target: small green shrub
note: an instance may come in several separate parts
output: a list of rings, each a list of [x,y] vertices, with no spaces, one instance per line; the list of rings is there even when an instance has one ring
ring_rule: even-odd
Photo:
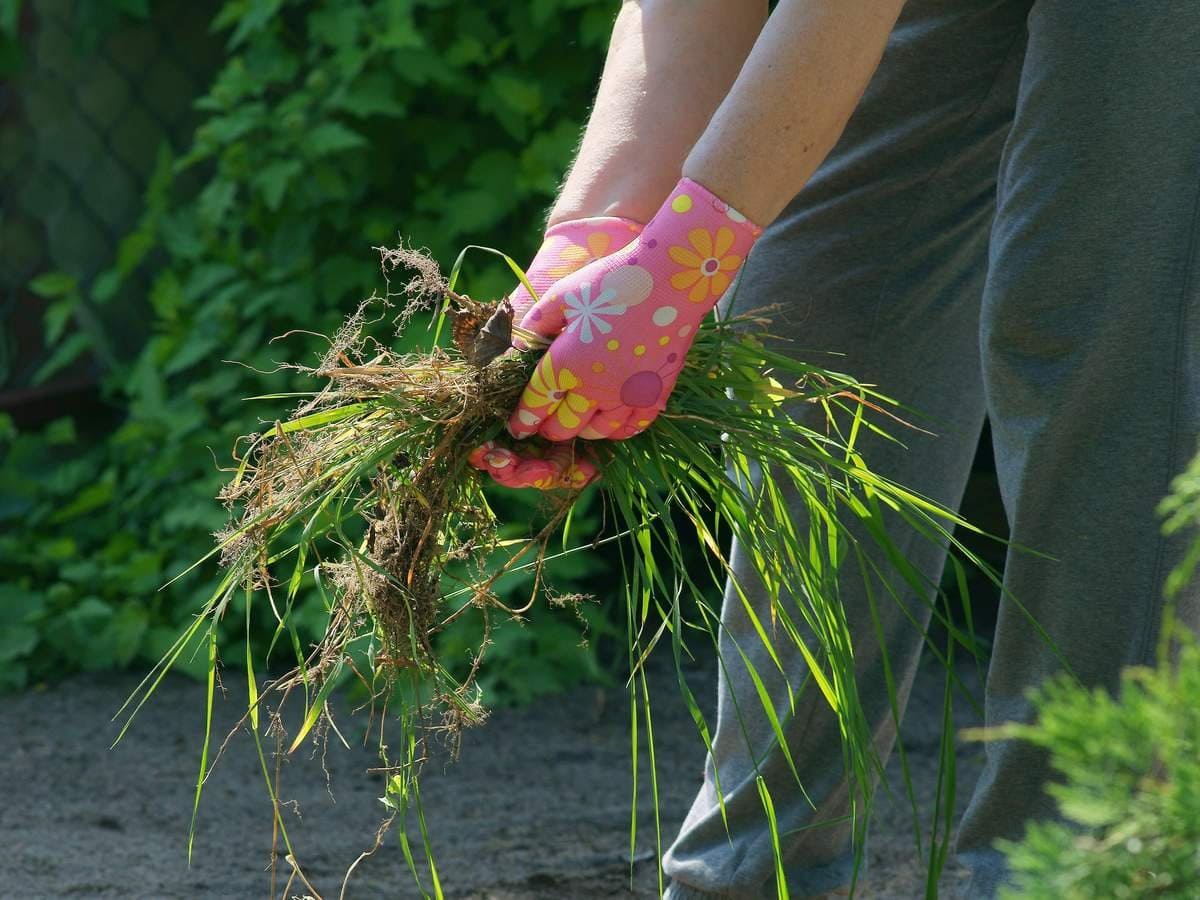
[[[1021,842],[1001,842],[1016,879],[1016,888],[1002,894],[1011,900],[1132,900],[1151,897],[1190,900],[1200,896],[1200,646],[1195,637],[1174,623],[1169,614],[1157,668],[1134,667],[1124,671],[1119,699],[1100,689],[1090,691],[1063,677],[1051,682],[1034,694],[1039,718],[1035,725],[1009,725],[992,731],[991,737],[1015,737],[1045,748],[1064,782],[1049,786],[1065,821],[1032,823]],[[1169,533],[1200,528],[1200,459],[1198,455],[1161,506]],[[1199,538],[1168,580],[1167,595],[1172,597],[1193,577],[1200,555]]]
[[[1003,896],[1028,900],[1128,900],[1151,897],[1190,899],[1200,896],[1200,648],[1192,636],[1181,637],[1178,664],[1126,670],[1119,700],[1103,690],[1088,691],[1062,678],[1046,686],[1037,694],[1038,724],[1005,728],[1006,736],[1020,737],[1047,749],[1066,782],[1050,786],[1066,823],[1032,823],[1022,842],[1002,844],[1019,886]]]

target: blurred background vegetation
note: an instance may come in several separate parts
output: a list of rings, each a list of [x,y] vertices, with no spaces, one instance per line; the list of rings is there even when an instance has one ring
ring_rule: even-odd
[[[447,267],[464,244],[482,242],[527,259],[539,243],[541,222],[581,132],[617,6],[612,0],[461,3],[453,0],[230,0],[224,3],[175,0],[0,0],[0,248],[0,688],[19,688],[78,670],[145,666],[156,660],[192,615],[214,576],[211,565],[158,590],[207,550],[226,517],[215,496],[235,438],[287,412],[283,403],[246,403],[243,397],[312,387],[293,373],[267,374],[282,360],[311,362],[323,345],[308,335],[270,342],[294,327],[330,333],[357,302],[382,284],[373,248],[411,238]],[[484,687],[494,702],[517,702],[605,673],[604,639],[622,618],[599,604],[582,609],[593,640],[580,647],[580,627],[571,610],[547,611],[528,626],[501,630]],[[558,588],[599,594],[620,569],[601,554],[575,554],[555,574]],[[510,289],[511,275],[493,266],[466,273],[470,293],[492,297]],[[1002,529],[985,459],[974,491],[992,499],[983,525]],[[537,498],[506,491],[512,522],[528,521]],[[598,526],[596,503],[576,525],[576,537]],[[451,632],[446,646],[465,655],[472,638]],[[321,627],[321,610],[313,605],[310,632]]]
[[[523,4],[409,0],[323,3],[267,0],[197,3],[178,0],[6,0],[1,4],[0,188],[4,193],[0,326],[0,686],[16,688],[70,671],[145,665],[155,660],[191,616],[213,573],[208,567],[160,592],[158,587],[206,551],[226,516],[214,498],[235,437],[288,410],[283,404],[245,404],[250,395],[312,387],[287,374],[261,375],[282,360],[312,361],[320,345],[309,337],[269,342],[294,327],[331,332],[358,301],[382,285],[373,247],[411,238],[448,267],[462,245],[478,241],[527,257],[540,241],[540,224],[582,127],[615,11],[610,0],[538,0]],[[600,674],[595,648],[581,650],[579,622],[564,610],[539,616],[536,627],[505,629],[490,687],[514,700]],[[479,296],[508,291],[511,277],[493,268],[469,273],[468,288]],[[594,575],[602,562],[580,553],[567,562],[564,589]],[[515,491],[504,498],[515,522],[527,521],[530,499]],[[599,608],[586,614],[601,631],[607,620]]]

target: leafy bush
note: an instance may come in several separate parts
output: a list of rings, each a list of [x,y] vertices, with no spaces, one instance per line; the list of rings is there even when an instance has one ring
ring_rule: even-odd
[[[993,730],[992,736],[1024,739],[1046,749],[1065,782],[1050,787],[1065,821],[1030,824],[1022,841],[1001,843],[1016,877],[1017,887],[1003,896],[1028,900],[1130,900],[1149,897],[1188,899],[1200,896],[1200,644],[1169,618],[1157,668],[1134,667],[1124,672],[1119,700],[1100,689],[1090,691],[1063,677],[1048,684],[1034,695],[1039,717],[1035,726],[1011,725]],[[1200,455],[1175,482],[1172,495],[1162,504],[1169,532],[1200,528]],[[1177,593],[1194,573],[1200,554],[1199,538],[1167,583],[1168,596]]]
[[[228,57],[196,105],[205,115],[190,147],[177,157],[164,147],[146,190],[144,215],[120,246],[112,267],[87,286],[50,273],[32,286],[50,300],[46,328],[62,365],[82,352],[129,344],[110,333],[132,319],[129,304],[143,313],[136,352],[110,359],[102,390],[107,405],[85,421],[60,420],[40,432],[20,432],[0,417],[0,571],[0,686],[11,688],[77,670],[139,665],[155,660],[192,614],[212,572],[203,567],[160,592],[157,588],[206,551],[225,516],[213,499],[235,438],[288,408],[244,404],[244,397],[295,389],[295,375],[274,371],[279,359],[314,359],[322,345],[309,335],[292,335],[281,346],[270,339],[297,327],[330,333],[358,300],[381,285],[371,246],[396,243],[400,234],[427,245],[445,266],[465,243],[487,243],[519,256],[535,249],[541,220],[580,133],[615,10],[606,0],[536,0],[528,4],[374,0],[230,0],[219,8],[212,26],[228,34]],[[542,637],[523,634],[542,662],[535,670],[551,687],[580,678],[596,665],[557,633],[563,619]],[[494,268],[467,272],[467,288],[478,296],[507,291],[512,276]],[[577,554],[555,578],[567,589],[602,563]],[[87,329],[71,324],[83,299],[102,316]],[[149,296],[129,298],[134,276],[150,274]],[[506,499],[517,522],[532,501],[514,493]]]
[[[1183,640],[1177,666],[1165,664],[1155,669],[1131,668],[1124,673],[1119,701],[1103,690],[1087,691],[1066,680],[1056,680],[1037,694],[1038,725],[1004,728],[1005,735],[1026,739],[1048,750],[1065,783],[1050,786],[1066,822],[1031,823],[1022,842],[1003,844],[1019,886],[1004,896],[1029,900],[1092,900],[1099,897],[1126,900],[1149,897],[1192,899],[1200,893],[1200,647],[1191,636]]]

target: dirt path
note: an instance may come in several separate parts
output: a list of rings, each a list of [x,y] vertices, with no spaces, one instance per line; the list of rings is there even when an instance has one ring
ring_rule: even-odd
[[[122,745],[108,752],[114,729],[108,720],[138,679],[128,676],[79,677],[52,689],[4,698],[0,707],[0,894],[7,898],[249,898],[270,896],[271,816],[252,742],[246,734],[235,739],[206,787],[192,866],[187,867],[186,842],[203,714],[203,687],[181,678],[167,680]],[[585,688],[520,711],[501,711],[483,728],[467,734],[459,763],[429,772],[423,795],[445,895],[463,900],[550,900],[656,896],[653,819],[648,808],[641,813],[631,895],[629,868],[630,775],[627,701],[622,691]],[[301,860],[326,900],[337,897],[344,869],[370,844],[383,809],[374,799],[383,794],[381,777],[365,771],[376,763],[372,751],[330,744],[326,760],[336,804],[326,791],[320,758],[294,758],[284,768],[284,796],[299,804],[289,826]],[[677,694],[665,678],[655,697],[664,840],[672,837],[699,781],[704,752]],[[910,900],[924,895],[921,863],[914,858],[909,809],[883,800],[871,836],[870,880],[859,897]],[[905,728],[918,794],[931,799],[941,710],[941,680],[928,667],[919,677]],[[358,867],[346,898],[419,898],[393,834],[379,852]],[[960,799],[975,781],[981,753],[977,745],[960,749]],[[225,732],[236,719],[244,693],[230,684],[230,698],[218,704],[217,717]],[[698,696],[713,695],[712,670],[692,672]]]

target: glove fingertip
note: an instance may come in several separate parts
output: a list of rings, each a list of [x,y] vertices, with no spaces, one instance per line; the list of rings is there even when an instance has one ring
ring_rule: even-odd
[[[510,435],[517,440],[524,440],[536,434],[538,430],[538,424],[529,425],[524,423],[518,418],[518,414],[514,413],[509,419],[506,427]]]

